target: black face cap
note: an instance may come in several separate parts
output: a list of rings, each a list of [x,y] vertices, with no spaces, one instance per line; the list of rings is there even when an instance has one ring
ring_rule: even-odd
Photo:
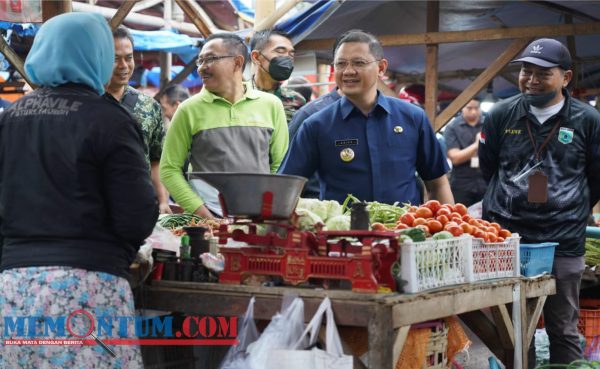
[[[512,61],[511,63],[518,62],[524,62],[529,63],[546,68],[559,67],[565,70],[571,69],[572,63],[570,54],[567,48],[560,42],[555,39],[539,39],[529,44],[522,54],[520,58]]]

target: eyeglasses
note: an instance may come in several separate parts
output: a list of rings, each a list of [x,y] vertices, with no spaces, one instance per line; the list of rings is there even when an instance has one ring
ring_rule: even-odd
[[[349,61],[343,60],[339,60],[333,63],[334,69],[340,71],[345,70],[350,64],[354,70],[360,70],[365,69],[369,64],[380,61],[376,59],[377,60],[368,61],[357,59],[359,60],[353,60]]]
[[[196,61],[196,65],[199,66],[204,65],[202,64],[210,65],[219,60],[226,58],[231,58],[237,56],[235,55],[226,55],[222,56],[217,56],[199,57]]]

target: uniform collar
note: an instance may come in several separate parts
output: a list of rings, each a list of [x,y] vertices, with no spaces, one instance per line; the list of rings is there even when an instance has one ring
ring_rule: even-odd
[[[212,103],[216,100],[228,101],[223,98],[211,92],[207,88],[203,88],[199,94],[202,100],[208,103]],[[250,83],[244,81],[244,85],[246,89],[242,99],[259,99],[260,95],[257,90],[253,89]]]
[[[340,100],[340,107],[343,119],[347,119],[348,117],[354,110],[359,111],[346,96],[342,96]],[[378,109],[383,109],[386,113],[390,114],[390,107],[388,99],[379,91],[377,91],[377,98],[376,103],[372,110],[372,113]]]

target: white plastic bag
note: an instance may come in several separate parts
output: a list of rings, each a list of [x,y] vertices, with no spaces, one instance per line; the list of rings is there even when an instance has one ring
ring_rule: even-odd
[[[251,344],[247,349],[248,355],[247,368],[254,369],[264,369],[269,355],[273,350],[282,349],[291,349],[301,338],[303,334],[304,324],[304,304],[302,299],[296,297],[288,307],[281,313],[276,314],[271,321],[258,340]],[[279,366],[279,369],[286,366]]]
[[[350,355],[344,355],[340,338],[333,315],[330,298],[326,297],[323,301],[312,319],[299,339],[290,350],[272,350],[267,360],[265,369],[279,369],[284,367],[287,369],[353,369],[353,357]],[[326,350],[324,351],[317,348],[307,349],[314,346],[319,335],[319,331],[322,323],[323,315],[326,315]],[[309,343],[306,346],[304,338],[310,333]]]
[[[250,344],[258,339],[259,335],[254,319],[254,307],[255,299],[253,296],[250,301],[242,321],[240,330],[239,330],[237,338],[239,343],[229,349],[219,368],[220,369],[247,369],[246,358],[247,358],[246,349]]]
[[[156,224],[151,235],[144,242],[153,249],[159,249],[176,252],[176,255],[179,256],[180,242],[181,244],[180,238],[176,236],[169,230],[157,224]]]

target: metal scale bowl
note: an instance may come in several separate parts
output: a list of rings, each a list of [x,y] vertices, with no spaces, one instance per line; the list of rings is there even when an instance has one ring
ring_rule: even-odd
[[[215,187],[219,192],[219,198],[224,216],[233,217],[236,224],[248,224],[248,233],[238,228],[230,232],[227,225],[222,225],[219,231],[219,242],[222,246],[220,250],[225,259],[225,268],[219,277],[220,283],[240,284],[246,275],[264,275],[280,277],[286,282],[295,285],[306,282],[309,278],[327,280],[349,280],[352,285],[352,290],[375,293],[380,283],[395,289],[395,283],[389,272],[391,265],[396,259],[398,247],[395,234],[390,232],[355,231],[341,232],[330,232],[320,231],[316,233],[300,231],[293,226],[292,217],[306,179],[298,176],[245,173],[202,173],[194,172],[189,175],[190,181],[201,180]],[[351,256],[330,257],[328,251],[334,251],[343,256],[348,251],[342,241],[330,244],[329,239],[342,237],[347,236],[358,238],[363,246]],[[248,247],[225,247],[229,239],[246,243]],[[257,224],[266,224],[272,227],[270,232],[258,235]],[[392,247],[384,247],[379,244],[383,240],[387,240]],[[285,232],[277,232],[278,227]]]

